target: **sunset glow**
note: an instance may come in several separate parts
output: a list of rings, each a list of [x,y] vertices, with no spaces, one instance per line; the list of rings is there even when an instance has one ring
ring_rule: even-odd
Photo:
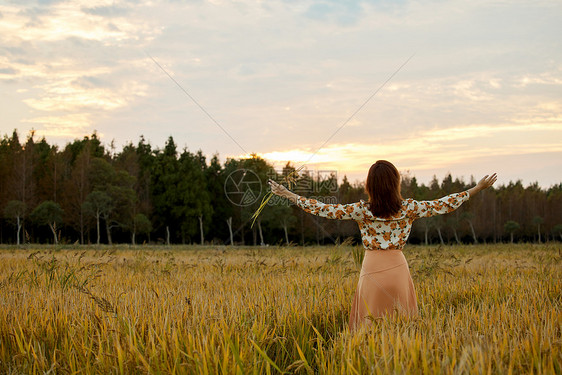
[[[387,159],[424,181],[450,173],[465,178],[496,170],[502,183],[518,179],[547,186],[561,181],[562,159],[562,27],[556,15],[562,13],[562,5],[556,1],[491,3],[482,1],[420,2],[351,1],[342,3],[316,0],[293,3],[282,2],[222,1],[181,2],[71,1],[4,2],[0,6],[0,44],[1,132],[8,135],[16,128],[23,139],[31,130],[59,146],[97,131],[104,143],[124,144],[137,141],[142,134],[155,148],[162,148],[170,135],[179,146],[201,151],[209,157],[217,152],[222,160],[256,153],[279,167],[289,162],[296,166],[305,163],[309,169],[331,169],[354,180],[362,180],[369,166],[378,159]],[[414,51],[415,57],[366,104],[367,100]],[[148,57],[149,53],[182,87],[183,91]]]

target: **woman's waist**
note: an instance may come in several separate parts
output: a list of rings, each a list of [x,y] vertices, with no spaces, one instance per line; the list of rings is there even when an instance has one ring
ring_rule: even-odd
[[[383,249],[377,248],[379,249],[365,249],[365,256],[374,257],[382,257],[389,258],[389,259],[394,257],[399,258],[404,258],[403,251],[402,249]]]
[[[393,250],[366,250],[362,264],[362,268],[361,273],[367,273],[380,272],[397,267],[403,265],[407,265],[407,261],[402,251],[395,249]]]

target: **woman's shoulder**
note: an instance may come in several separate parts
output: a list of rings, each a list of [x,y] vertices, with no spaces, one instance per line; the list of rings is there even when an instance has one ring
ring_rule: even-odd
[[[370,208],[369,203],[362,199],[361,199],[357,202],[353,203],[356,207],[362,211],[366,212],[370,212]]]
[[[402,207],[400,212],[402,216],[403,217],[408,216],[411,212],[415,210],[419,202],[412,198],[404,198],[402,201]]]
[[[406,209],[407,208],[415,206],[417,203],[418,205],[418,201],[412,198],[406,198],[402,200],[402,207]]]
[[[401,210],[405,210],[414,205],[416,201],[412,198],[403,198],[401,202]]]
[[[393,221],[400,220],[404,219],[407,215],[408,207],[410,203],[408,199],[404,199],[402,202],[402,206],[400,210],[395,214],[389,217],[378,217],[374,216],[370,210],[369,203],[363,200],[359,202],[366,213],[366,215],[370,216],[370,219],[377,221]]]

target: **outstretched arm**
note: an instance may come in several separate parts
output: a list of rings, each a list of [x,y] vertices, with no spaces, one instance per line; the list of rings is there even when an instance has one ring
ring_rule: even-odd
[[[490,187],[496,182],[497,178],[497,174],[495,173],[491,175],[491,176],[487,175],[482,178],[478,183],[477,185],[468,190],[470,197],[472,197],[480,191],[486,189]]]
[[[290,191],[284,186],[270,179],[268,183],[270,186],[273,193],[279,196],[286,198],[293,203],[297,204],[298,195]]]
[[[269,180],[269,184],[273,193],[279,196],[286,198],[301,208],[306,212],[311,214],[330,219],[351,220],[357,220],[362,218],[362,212],[359,206],[359,203],[349,204],[328,204],[312,199],[300,196],[288,190],[288,189],[272,180]]]
[[[455,210],[471,198],[480,191],[492,186],[497,179],[497,176],[494,172],[491,176],[487,175],[479,181],[477,185],[472,188],[462,192],[448,195],[439,199],[428,201],[413,201],[411,209],[415,216],[415,218],[428,217],[449,213]]]

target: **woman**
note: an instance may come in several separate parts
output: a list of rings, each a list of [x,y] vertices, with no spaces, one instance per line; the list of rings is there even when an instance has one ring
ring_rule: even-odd
[[[407,262],[402,252],[410,233],[413,221],[419,218],[452,212],[476,193],[493,185],[497,178],[496,174],[482,178],[475,187],[463,192],[455,193],[433,201],[417,201],[410,198],[402,199],[400,192],[400,174],[393,164],[384,160],[379,160],[370,167],[365,187],[369,197],[369,202],[361,201],[350,204],[326,204],[300,196],[271,180],[269,182],[273,193],[286,198],[299,206],[306,212],[331,219],[354,220],[358,223],[361,233],[363,245],[366,251],[350,315],[349,328],[354,329],[365,323],[369,323],[374,318],[396,311],[408,315],[417,315],[417,306],[416,295]]]

